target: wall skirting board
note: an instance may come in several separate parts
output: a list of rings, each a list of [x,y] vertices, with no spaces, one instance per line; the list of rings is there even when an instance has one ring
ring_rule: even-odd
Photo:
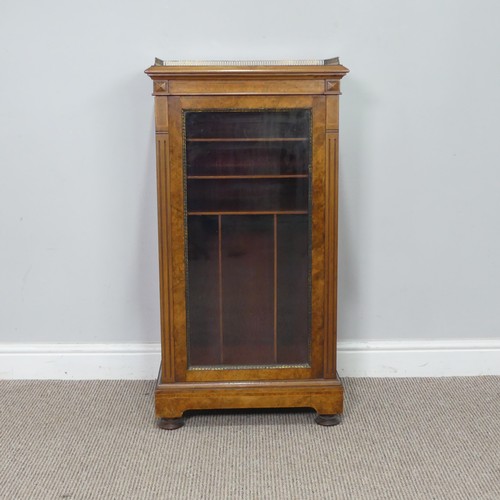
[[[426,377],[500,375],[500,340],[490,339],[475,340],[417,341],[349,341],[339,342],[338,369],[341,377]],[[160,360],[160,344],[0,344],[0,379],[61,379],[72,380],[95,379],[156,379]]]

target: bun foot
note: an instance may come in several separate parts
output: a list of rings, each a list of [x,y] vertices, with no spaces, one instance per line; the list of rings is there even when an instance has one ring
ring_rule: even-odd
[[[172,430],[178,429],[184,425],[184,418],[180,417],[182,418],[162,418],[158,419],[157,424],[161,429]]]
[[[339,424],[341,420],[341,418],[339,414],[318,414],[315,418],[315,422],[320,425],[325,426],[334,426]]]

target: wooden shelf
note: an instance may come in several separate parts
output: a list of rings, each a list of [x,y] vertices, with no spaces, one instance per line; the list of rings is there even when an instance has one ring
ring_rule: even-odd
[[[213,169],[215,168],[223,170],[232,169],[238,169],[236,170],[246,169],[263,170],[276,168],[278,171],[280,167],[273,163],[267,164],[251,164],[253,163],[245,164],[224,164],[214,165],[209,163],[200,165],[195,163],[194,167],[192,163],[188,165],[188,169],[207,170]],[[295,168],[291,171],[299,171],[301,170],[307,172],[309,167],[307,165],[299,168]],[[270,175],[307,175],[306,173],[304,174],[267,174]],[[193,175],[199,175],[198,173]],[[234,174],[237,175],[242,175],[240,174]],[[215,176],[216,174],[212,174]]]
[[[188,211],[186,215],[303,215],[308,213],[308,210],[294,210],[288,211],[283,211]]]
[[[295,142],[306,141],[310,139],[306,137],[290,138],[270,138],[262,137],[260,138],[191,138],[187,139],[187,142]]]
[[[188,175],[187,178],[189,180],[206,180],[229,179],[280,179],[303,178],[308,178],[308,174],[272,174],[252,175],[247,175]]]

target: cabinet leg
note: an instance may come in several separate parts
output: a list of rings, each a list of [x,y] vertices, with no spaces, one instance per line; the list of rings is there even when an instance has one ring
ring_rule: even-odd
[[[183,426],[185,422],[183,417],[179,418],[161,418],[157,420],[157,425],[162,429],[170,430],[174,430],[179,428]]]
[[[320,414],[318,413],[315,418],[315,422],[320,425],[325,426],[334,426],[339,424],[341,420],[340,414]]]

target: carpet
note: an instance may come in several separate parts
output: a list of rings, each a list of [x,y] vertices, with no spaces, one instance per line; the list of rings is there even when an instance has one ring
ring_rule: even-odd
[[[0,499],[356,499],[500,499],[500,377],[467,377],[461,378],[397,379],[345,379],[345,410],[341,424],[335,427],[320,427],[313,422],[314,412],[301,410],[192,412],[184,427],[174,431],[160,430],[155,425],[153,403],[154,381],[0,381]]]

